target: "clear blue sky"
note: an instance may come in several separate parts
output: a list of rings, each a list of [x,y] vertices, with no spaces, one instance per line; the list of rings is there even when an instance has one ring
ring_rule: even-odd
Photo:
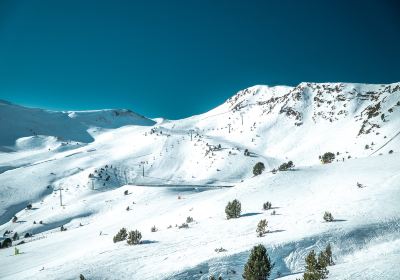
[[[112,0],[0,0],[0,98],[24,105],[55,109],[128,108],[150,117],[161,116],[174,119],[188,116],[206,111],[221,103],[240,89],[256,84],[278,84],[295,85],[302,81],[333,81],[379,83],[400,81],[400,2],[395,0],[357,1],[323,0],[315,1],[277,0],[273,1],[201,0],[124,1]]]

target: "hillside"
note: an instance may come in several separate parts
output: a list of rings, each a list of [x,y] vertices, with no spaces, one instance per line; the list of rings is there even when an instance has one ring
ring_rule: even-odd
[[[128,110],[104,110],[82,111],[73,111],[59,112],[19,106],[8,102],[0,100],[0,130],[6,132],[0,135],[0,151],[10,151],[22,149],[33,149],[37,148],[37,140],[24,139],[24,137],[41,136],[52,136],[56,138],[58,142],[64,141],[64,143],[76,142],[87,143],[93,142],[94,138],[88,129],[90,128],[107,129],[116,128],[127,125],[153,125],[155,122]],[[39,146],[44,144],[41,142]]]
[[[13,256],[14,248],[0,249],[0,279],[78,279],[80,272],[88,279],[207,279],[210,274],[221,275],[226,279],[239,279],[252,246],[263,243],[275,263],[273,278],[295,279],[303,269],[305,255],[313,248],[323,248],[329,241],[333,247],[336,265],[330,268],[329,279],[394,279],[400,271],[395,265],[400,259],[400,251],[396,245],[400,243],[400,177],[398,172],[400,165],[400,83],[380,85],[334,83],[302,83],[295,87],[279,86],[255,86],[241,91],[213,110],[186,119],[153,121],[126,110],[108,110],[73,112],[59,112],[27,108],[0,101],[0,141],[0,241],[6,230],[34,236],[20,239],[26,243],[17,246],[23,254]],[[144,242],[138,246],[129,246],[123,242],[114,244],[111,239],[122,227],[141,230]],[[226,221],[224,210],[227,202],[237,198],[242,202],[242,217]],[[258,220],[266,218],[271,232],[260,239],[255,232]],[[290,159],[296,166],[290,171],[270,172]],[[330,151],[336,156],[331,164],[321,164],[320,156]],[[259,176],[253,177],[253,165],[263,161],[266,170]],[[322,222],[323,211],[330,211],[336,219],[331,223]],[[189,215],[195,219],[187,228],[178,229]],[[271,200],[274,209],[263,211],[262,204]],[[34,207],[30,210],[24,209],[30,202]],[[214,252],[222,246],[227,252]],[[69,230],[60,233],[62,225]],[[60,189],[62,189],[62,203],[60,207]],[[155,225],[159,231],[149,231]],[[16,215],[18,222],[10,221]]]

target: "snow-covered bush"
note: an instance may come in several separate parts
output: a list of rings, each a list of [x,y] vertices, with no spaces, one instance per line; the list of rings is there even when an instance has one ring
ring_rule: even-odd
[[[333,216],[330,212],[326,211],[325,212],[323,216],[323,219],[327,222],[332,222],[334,220]]]
[[[135,231],[130,231],[128,235],[127,242],[130,245],[136,245],[141,243],[141,239],[142,237],[141,233],[137,230],[133,230]]]
[[[227,207],[226,205],[225,211],[227,218],[228,219],[235,218],[239,218],[241,213],[241,203],[236,199],[235,198],[232,202],[228,202]]]
[[[256,232],[258,237],[260,237],[264,236],[267,232],[267,223],[266,219],[261,219],[263,220],[260,220],[257,226]]]
[[[127,231],[125,228],[121,228],[117,234],[113,237],[113,241],[114,243],[119,242],[121,241],[126,240],[127,236],[128,236]]]
[[[257,162],[253,168],[253,172],[254,176],[260,175],[265,169],[265,165],[262,162],[258,162],[258,164]]]
[[[272,264],[270,259],[264,246],[260,244],[254,247],[253,248],[250,255],[248,260],[244,268],[243,278],[249,280],[267,280],[270,275],[272,269],[274,265]]]
[[[189,215],[186,219],[186,223],[190,223],[194,221],[194,219],[190,216]]]
[[[151,227],[151,232],[156,232],[157,230],[156,226],[155,225]]]

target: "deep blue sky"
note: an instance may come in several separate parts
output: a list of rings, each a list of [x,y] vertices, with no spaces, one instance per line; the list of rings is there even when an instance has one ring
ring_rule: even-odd
[[[24,105],[56,109],[128,108],[151,117],[161,116],[174,119],[204,112],[221,103],[240,89],[256,84],[278,84],[295,85],[302,81],[336,81],[382,83],[400,81],[400,5],[395,0],[357,1],[322,0],[318,1],[277,0],[273,1],[199,0],[128,1],[72,0],[0,0],[0,98]]]

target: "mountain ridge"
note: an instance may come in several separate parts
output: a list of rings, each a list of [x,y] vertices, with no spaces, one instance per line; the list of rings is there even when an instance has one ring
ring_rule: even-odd
[[[47,113],[35,117],[31,110],[11,110],[10,106],[0,105],[0,125],[3,139],[14,139],[12,150],[0,152],[0,242],[7,237],[6,231],[19,232],[25,244],[16,245],[24,254],[13,256],[10,248],[0,249],[0,258],[5,269],[0,270],[0,279],[72,279],[81,273],[89,279],[207,279],[210,274],[222,275],[224,279],[240,279],[244,264],[252,246],[263,243],[276,264],[272,276],[296,279],[304,268],[304,257],[311,249],[318,250],[332,242],[336,265],[329,268],[334,279],[344,279],[349,276],[367,279],[391,279],[400,272],[393,264],[400,256],[399,246],[393,246],[400,243],[399,219],[400,153],[400,85],[326,84],[303,84],[296,87],[277,87],[257,86],[242,90],[217,107],[205,113],[180,120],[128,118],[126,123],[111,111]],[[111,241],[121,227],[141,230],[144,243],[133,247]],[[239,219],[226,220],[224,210],[226,204],[234,199],[241,200],[243,212]],[[266,219],[270,230],[264,238],[257,237],[255,230],[260,219]],[[331,223],[322,222],[323,211],[331,211],[336,220]],[[255,176],[252,169],[259,161],[266,167],[261,175]],[[321,156],[329,151],[334,157],[329,164],[321,164]],[[288,171],[277,171],[282,164],[292,160],[294,166]],[[178,228],[188,216],[195,219],[187,228]],[[266,201],[272,202],[274,210],[261,210]],[[382,260],[371,270],[370,263],[377,255]],[[18,125],[27,134],[18,135],[15,130]],[[62,138],[53,135],[55,131],[64,133]],[[20,120],[16,125],[4,120]],[[26,209],[27,204],[33,204],[33,210]],[[60,232],[61,225],[69,230]],[[15,215],[19,222],[11,222]],[[29,232],[33,237],[22,237]],[[157,232],[149,231],[155,225]],[[224,248],[223,253],[215,249]]]

